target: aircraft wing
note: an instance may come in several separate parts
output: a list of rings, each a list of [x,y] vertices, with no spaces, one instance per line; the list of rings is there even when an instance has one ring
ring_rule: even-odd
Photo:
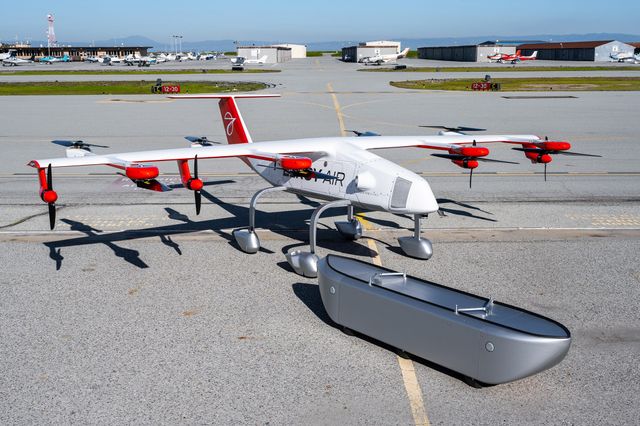
[[[541,141],[540,137],[533,135],[433,135],[429,136],[401,137],[360,137],[350,138],[350,142],[364,150],[412,147],[439,149],[451,149],[458,148],[465,145],[472,145],[474,141],[478,144],[493,143],[511,143],[515,144],[532,143]]]
[[[288,154],[311,153],[320,153],[317,148],[304,143],[292,145],[279,142],[260,142],[262,143],[221,145],[192,148],[183,148],[145,151],[99,155],[80,150],[76,150],[80,156],[68,158],[33,159],[28,165],[40,169],[50,166],[54,168],[61,167],[70,167],[104,165],[118,167],[127,167],[134,164],[181,160],[191,160],[197,155],[199,160],[204,159],[239,157],[247,157],[275,161]]]

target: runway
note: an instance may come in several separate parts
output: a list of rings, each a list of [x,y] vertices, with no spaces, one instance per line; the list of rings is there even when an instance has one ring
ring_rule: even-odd
[[[532,133],[570,141],[577,152],[597,154],[603,158],[555,156],[545,183],[541,169],[507,146],[491,145],[492,157],[521,164],[481,164],[469,190],[467,173],[421,149],[382,150],[377,153],[423,175],[430,183],[446,216],[423,219],[423,235],[433,240],[435,256],[426,262],[401,256],[396,237],[411,234],[410,218],[364,211],[365,239],[345,243],[334,230],[333,221],[342,219],[344,210],[332,209],[322,219],[319,254],[336,253],[382,262],[384,266],[538,312],[566,324],[574,336],[567,359],[550,370],[518,382],[476,390],[434,365],[416,358],[404,365],[391,348],[361,336],[348,336],[332,325],[322,307],[315,280],[295,276],[286,263],[284,253],[308,242],[307,222],[317,201],[280,193],[265,198],[256,217],[264,249],[254,255],[242,254],[232,241],[231,230],[248,225],[248,199],[265,184],[236,159],[200,162],[207,184],[201,216],[195,216],[192,193],[181,189],[161,194],[131,188],[130,184],[107,168],[55,169],[53,182],[60,197],[56,231],[49,231],[45,205],[39,200],[36,175],[25,164],[32,159],[65,155],[62,149],[48,141],[67,138],[107,145],[115,152],[188,146],[183,135],[204,135],[214,140],[225,140],[215,101],[169,101],[159,96],[82,96],[0,97],[0,144],[4,153],[0,168],[0,257],[3,267],[0,307],[0,357],[5,368],[0,379],[0,422],[5,423],[355,423],[360,424],[637,423],[640,374],[636,366],[640,347],[640,270],[637,266],[640,236],[640,150],[635,123],[640,101],[638,93],[589,92],[563,93],[567,98],[507,99],[508,93],[418,92],[392,88],[387,81],[412,78],[410,74],[357,72],[355,66],[326,57],[288,63],[276,74],[205,76],[209,79],[248,78],[276,85],[267,92],[284,94],[281,99],[241,100],[238,107],[256,141],[339,135],[347,129],[370,130],[386,135],[426,134],[419,125],[461,125],[487,128],[490,133]],[[175,164],[160,164],[165,184],[178,183]]]

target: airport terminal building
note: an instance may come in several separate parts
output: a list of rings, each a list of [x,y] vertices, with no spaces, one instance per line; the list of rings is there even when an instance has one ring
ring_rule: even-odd
[[[138,46],[134,47],[124,46],[98,47],[91,46],[89,47],[73,47],[69,46],[55,47],[45,47],[24,46],[22,45],[14,47],[10,45],[2,47],[1,51],[15,50],[17,57],[24,59],[34,58],[36,60],[47,56],[60,57],[67,55],[74,61],[84,61],[86,58],[94,56],[105,56],[125,58],[128,55],[147,56],[151,46]]]
[[[488,41],[483,43],[472,45],[449,46],[439,47],[422,47],[418,48],[418,58],[423,59],[450,61],[475,62],[491,62],[487,57],[497,53],[512,54],[516,52],[515,46],[511,45],[500,44],[495,42]]]
[[[534,51],[538,51],[537,59],[544,60],[579,61],[607,62],[611,61],[610,55],[625,52],[634,52],[634,46],[629,44],[614,40],[608,40],[604,41],[565,42],[553,43],[545,43],[523,44],[517,47],[522,51],[522,55],[531,55]]]

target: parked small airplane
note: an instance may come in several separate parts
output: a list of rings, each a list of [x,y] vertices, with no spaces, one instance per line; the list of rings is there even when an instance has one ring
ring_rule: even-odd
[[[12,49],[11,49],[4,53],[0,53],[0,61],[16,56],[16,50]]]
[[[34,62],[33,59],[29,59],[29,60],[16,57],[17,56],[12,56],[1,60],[2,61],[2,65],[5,66],[15,66],[31,64]]]
[[[129,66],[137,65],[137,66],[141,67],[153,65],[157,63],[156,58],[152,56],[141,56],[132,54],[128,54],[124,59],[124,63]]]
[[[244,61],[244,65],[262,65],[266,62],[267,58],[267,55],[263,55],[263,56],[259,58],[245,59]]]
[[[61,57],[46,56],[39,59],[39,62],[43,63],[50,64],[58,62],[69,62],[71,61],[70,57],[66,54]]]
[[[395,54],[383,54],[385,55],[380,54],[370,57],[366,57],[362,58],[360,62],[366,65],[372,64],[375,65],[380,65],[384,63],[388,63],[400,59],[405,58],[409,52],[410,48],[405,48],[402,52]]]
[[[354,207],[412,215],[414,219],[414,236],[398,238],[404,253],[414,258],[429,259],[432,253],[431,241],[420,237],[420,218],[440,209],[428,182],[419,175],[375,154],[370,150],[409,147],[439,150],[448,152],[433,155],[450,161],[459,167],[473,171],[481,161],[503,162],[486,158],[490,149],[479,145],[499,142],[520,145],[517,149],[534,163],[547,165],[555,154],[578,155],[591,155],[570,152],[570,142],[553,141],[533,135],[469,135],[463,132],[484,130],[465,127],[427,126],[442,129],[438,135],[414,136],[379,136],[371,132],[357,132],[363,136],[315,138],[254,143],[236,104],[236,99],[279,97],[273,94],[204,94],[196,95],[169,96],[174,99],[217,99],[228,145],[213,145],[203,137],[186,137],[192,144],[190,148],[184,148],[97,155],[92,152],[90,145],[80,141],[53,141],[67,147],[67,158],[33,159],[28,165],[37,169],[40,186],[40,198],[48,205],[50,228],[54,229],[58,196],[53,187],[52,168],[65,167],[106,165],[120,170],[140,188],[164,192],[168,188],[158,181],[159,169],[148,163],[168,161],[176,161],[183,186],[194,192],[196,214],[200,213],[203,182],[198,175],[198,160],[216,158],[239,158],[273,186],[256,192],[250,204],[250,225],[248,229],[235,230],[234,236],[241,249],[249,254],[260,250],[260,242],[255,231],[255,210],[258,198],[266,192],[280,190],[330,201],[316,209],[312,217],[310,240],[311,252],[293,251],[287,254],[288,261],[297,272],[306,276],[315,276],[318,258],[315,254],[315,231],[318,217],[326,208],[344,206],[348,209],[346,222],[336,222],[339,232],[348,239],[358,239],[362,233],[360,222],[354,218]],[[193,160],[193,176],[189,166],[189,160]]]
[[[532,55],[526,56],[522,56],[521,50],[517,50],[515,54],[496,53],[496,54],[488,56],[487,58],[493,61],[500,63],[510,63],[514,64],[521,61],[536,60],[538,51],[533,51]]]
[[[634,53],[630,51],[626,51],[628,52],[611,53],[610,56],[611,62],[634,62],[636,61],[636,57],[634,57]]]

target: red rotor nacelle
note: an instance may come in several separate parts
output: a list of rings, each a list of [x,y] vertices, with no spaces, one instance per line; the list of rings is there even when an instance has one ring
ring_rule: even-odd
[[[525,152],[525,156],[529,159],[534,163],[538,163],[545,164],[552,162],[552,156],[544,152]]]
[[[311,168],[312,164],[312,160],[310,158],[302,157],[285,157],[279,159],[280,166],[285,170],[305,170]]]
[[[535,146],[543,150],[548,151],[565,151],[571,149],[571,145],[569,142],[559,141],[545,141],[540,143],[536,143]]]
[[[489,155],[489,149],[485,147],[477,146],[472,146],[468,147],[458,147],[449,149],[449,154],[454,154],[461,155],[467,157],[483,157]]]
[[[453,163],[462,168],[469,169],[473,169],[477,168],[479,164],[477,160],[469,159],[464,158],[466,159],[455,160],[451,160],[452,162]]]
[[[140,180],[149,180],[154,179],[159,176],[159,171],[158,167],[154,166],[141,166],[139,167],[133,166],[125,168],[125,173],[127,177],[135,181]]]

